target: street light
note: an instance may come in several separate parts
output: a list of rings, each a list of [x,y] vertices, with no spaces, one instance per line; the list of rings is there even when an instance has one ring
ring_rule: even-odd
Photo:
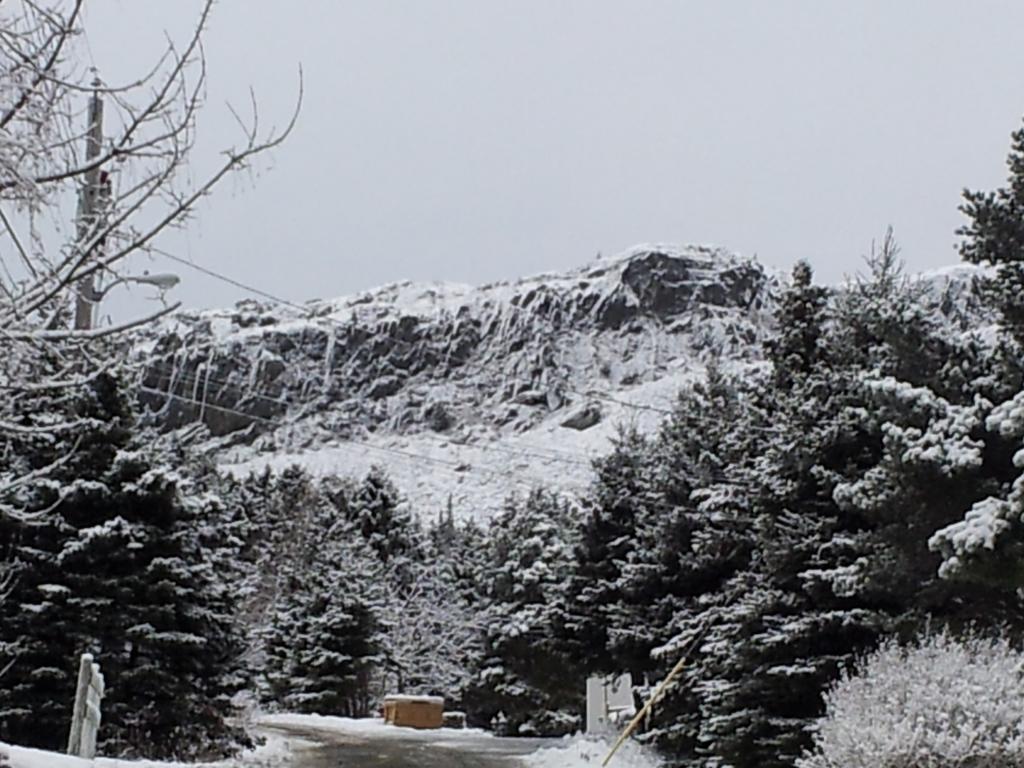
[[[157,288],[160,294],[160,300],[167,304],[164,296],[167,291],[173,289],[180,281],[180,277],[172,273],[163,273],[151,274],[147,271],[140,275],[130,275],[120,276],[100,290],[97,290],[91,286],[81,292],[81,298],[88,302],[92,308],[89,325],[92,325],[91,318],[99,304],[110,290],[120,284],[137,283],[135,284],[151,285]]]
[[[134,276],[130,275],[120,276],[101,290],[92,289],[84,298],[94,304],[98,304],[112,288],[120,284],[134,283],[152,285],[158,288],[161,294],[175,287],[180,281],[180,277],[172,273],[166,273],[150,274],[145,271],[142,275]]]

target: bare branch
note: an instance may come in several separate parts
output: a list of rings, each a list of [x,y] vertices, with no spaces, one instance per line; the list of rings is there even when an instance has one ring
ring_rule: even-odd
[[[120,334],[135,328],[150,324],[180,308],[181,303],[177,302],[149,315],[132,320],[128,322],[113,326],[84,330],[40,331],[16,331],[6,334],[11,338],[17,340],[27,340],[31,339],[47,341],[82,340],[94,340]]]
[[[28,103],[33,92],[46,77],[56,64],[67,41],[76,25],[84,0],[76,0],[74,7],[69,18],[65,21],[55,17],[51,17],[51,22],[55,27],[56,42],[51,53],[44,64],[38,68],[31,84],[23,90],[21,95],[13,105],[0,118],[0,130],[4,129]]]
[[[188,166],[197,138],[197,120],[204,103],[207,74],[204,37],[215,0],[205,0],[182,47],[169,40],[151,70],[114,88],[94,81],[88,67],[75,59],[85,0],[0,0],[0,243],[11,242],[10,256],[0,262],[0,515],[26,520],[32,516],[11,503],[13,490],[21,494],[28,483],[50,479],[68,460],[67,455],[37,468],[17,457],[18,445],[66,446],[67,436],[90,425],[75,412],[80,393],[106,371],[119,370],[124,362],[110,359],[107,340],[161,319],[179,308],[178,302],[147,315],[98,328],[68,328],[72,305],[78,302],[77,325],[91,325],[86,310],[103,296],[95,290],[95,279],[131,280],[123,269],[133,254],[157,251],[161,236],[187,221],[198,203],[231,173],[247,168],[256,157],[275,148],[291,134],[302,106],[303,82],[300,68],[296,107],[283,131],[263,132],[255,94],[250,89],[251,116],[239,122],[240,137],[211,169],[195,171]],[[100,107],[86,104],[86,97],[102,101],[107,136],[98,136]],[[74,196],[80,200],[78,215],[65,209]]]

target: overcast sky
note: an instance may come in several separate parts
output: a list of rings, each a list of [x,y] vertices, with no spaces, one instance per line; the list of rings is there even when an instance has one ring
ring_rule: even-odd
[[[250,178],[228,182],[206,203],[186,234],[164,245],[209,267],[295,300],[346,294],[398,279],[480,282],[572,267],[641,242],[716,243],[784,270],[799,258],[809,259],[824,282],[857,270],[873,238],[893,224],[909,267],[916,270],[954,263],[959,196],[963,186],[989,188],[1004,182],[1009,136],[1024,116],[1024,3],[1019,0],[829,0],[360,0],[220,0],[207,35],[210,98],[199,129],[206,154],[238,137],[224,100],[245,104],[250,84],[260,100],[263,122],[286,122],[297,87],[297,67],[305,68],[306,100],[296,133]],[[128,79],[151,60],[165,30],[183,39],[199,0],[89,0],[87,46],[107,83]],[[227,305],[245,293],[175,264],[154,262],[150,270],[179,272],[184,281],[175,293],[190,306]]]

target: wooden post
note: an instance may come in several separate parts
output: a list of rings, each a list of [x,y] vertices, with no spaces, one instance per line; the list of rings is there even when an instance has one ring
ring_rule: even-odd
[[[79,670],[67,751],[69,755],[78,755],[81,745],[82,728],[92,672],[93,660],[91,654],[83,654],[80,659]]]
[[[95,755],[95,751],[98,731],[101,720],[101,703],[105,690],[105,683],[98,664],[94,663],[92,654],[82,654],[80,661],[78,680],[67,751],[71,755],[91,760]]]
[[[615,743],[610,751],[601,763],[602,768],[608,765],[614,755],[622,745],[636,729],[642,720],[646,718],[671,683],[682,671],[689,658],[690,652],[701,640],[707,628],[706,624],[691,643],[683,655],[667,676],[658,687],[647,703],[636,715]]]

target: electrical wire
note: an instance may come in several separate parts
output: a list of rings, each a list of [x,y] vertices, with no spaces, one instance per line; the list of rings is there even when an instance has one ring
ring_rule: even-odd
[[[243,283],[226,275],[207,268],[158,248],[152,246],[149,250],[228,284],[279,304],[296,309],[308,315],[312,315],[313,310],[277,296],[258,288]],[[616,403],[624,406],[671,416],[672,411],[647,405],[630,403],[593,392],[586,393],[571,389],[566,390],[583,397],[590,397]],[[397,338],[389,338],[389,342],[408,349],[415,349],[414,345],[407,341]],[[508,302],[507,307],[518,312],[527,312],[525,308]],[[354,351],[359,352],[360,347]]]
[[[491,470],[469,467],[460,462],[431,457],[405,450],[376,445],[355,439],[348,439],[338,447],[344,448],[353,445],[390,454],[409,461],[425,463],[442,468],[460,475],[469,472],[500,480],[503,487],[507,487],[509,479],[508,473],[497,474]],[[288,422],[269,418],[236,409],[226,407],[148,387],[142,386],[139,389],[155,396],[172,399],[251,419],[279,427],[291,426]],[[637,504],[647,509],[678,512],[680,505],[657,501],[653,499],[644,499]],[[742,484],[733,482],[724,477],[715,477],[711,480],[719,486],[746,487]],[[626,487],[615,478],[604,477],[604,482],[613,481],[612,486],[621,489]],[[536,486],[522,486],[519,480],[514,480],[522,491],[531,492]],[[550,461],[551,457],[523,452],[536,458]],[[475,445],[479,448],[500,450],[500,446],[491,446]],[[265,397],[280,405],[287,405],[286,402]],[[237,394],[243,394],[237,390],[233,390]],[[523,479],[528,483],[533,481]]]
[[[311,314],[313,310],[277,296],[261,289],[248,285],[226,275],[220,273],[154,246],[149,246],[146,250],[153,252],[178,263],[250,293],[270,300],[276,303],[296,309],[307,314]]]
[[[243,283],[218,272],[157,248],[152,248],[154,252],[187,266],[192,267],[220,281],[283,305],[297,309],[310,316],[312,311],[309,307],[304,307],[282,298]],[[644,403],[633,402],[592,390],[584,392],[567,386],[565,391],[583,397],[609,402],[630,410],[667,416],[674,416],[675,412],[669,409],[661,408]],[[748,424],[743,427],[757,431],[777,434],[780,430],[776,427]],[[409,349],[416,348],[413,344],[403,339],[389,337],[390,343]],[[526,308],[510,302],[504,305],[515,311],[526,312]],[[354,349],[351,356],[352,359],[368,341],[365,341]],[[835,421],[823,421],[820,423],[839,424]],[[483,371],[482,363],[478,371]]]
[[[348,438],[337,447],[357,446],[369,450],[388,454],[446,469],[461,476],[469,471],[501,480],[503,485],[507,485],[508,477],[489,470],[471,467],[463,463],[429,456],[391,447],[377,445],[353,438]],[[183,402],[221,412],[235,415],[255,421],[281,427],[291,426],[287,422],[215,404],[142,385],[138,390],[161,398]]]
[[[471,443],[461,444],[428,432],[423,432],[416,435],[444,444],[456,446],[464,445],[469,448],[502,453],[517,456],[526,456],[549,461],[559,461],[588,467],[592,465],[593,457],[581,454],[529,445],[522,446],[536,451],[522,450],[514,446],[506,446],[482,443]],[[242,398],[256,398],[277,406],[294,407],[304,407],[310,403],[291,403],[283,399],[266,395],[258,391],[242,390],[234,386],[226,379],[198,373],[189,373],[179,376],[174,376],[172,371],[165,369],[158,377],[159,382],[166,378],[170,386],[175,380],[192,385],[194,390],[197,386],[204,386],[210,382],[223,385],[217,391],[228,391]],[[156,390],[164,393],[168,390]]]

